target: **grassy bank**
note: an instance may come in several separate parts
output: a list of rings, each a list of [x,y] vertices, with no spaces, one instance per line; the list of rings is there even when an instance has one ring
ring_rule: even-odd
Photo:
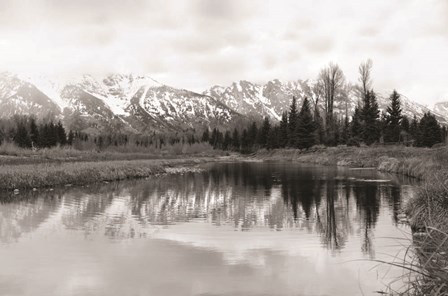
[[[417,193],[406,205],[406,210],[413,233],[412,238],[416,256],[411,256],[409,260],[400,263],[404,269],[412,272],[414,280],[409,285],[408,289],[404,295],[448,295],[448,147],[434,149],[424,148],[383,146],[385,147],[314,147],[305,152],[294,149],[283,149],[257,152],[253,157],[269,160],[284,160],[296,162],[354,167],[368,167],[375,168],[380,171],[401,174],[421,179],[422,183]]]
[[[381,171],[401,174],[422,179],[430,178],[434,172],[439,172],[444,170],[448,171],[448,148],[442,148],[435,149],[425,148],[421,148],[394,146],[368,147],[324,147],[318,146],[307,150],[288,149],[264,150],[257,152],[254,157],[268,160],[284,160],[296,162],[353,167],[368,167],[375,168]]]
[[[0,175],[0,189],[7,190],[62,186],[69,184],[74,185],[78,185],[104,181],[111,181],[135,178],[142,178],[173,171],[172,167],[190,167],[203,162],[212,161],[214,158],[196,157],[197,158],[178,159],[156,160],[141,159],[137,160],[116,160],[112,161],[80,162],[46,163],[13,165],[5,165],[1,166]]]
[[[41,149],[37,150],[25,149],[20,148],[10,143],[3,143],[0,147],[0,166],[5,165],[35,164],[44,163],[99,161],[131,160],[140,159],[170,159],[190,157],[212,157],[225,154],[221,151],[215,150],[207,143],[196,143],[191,145],[178,143],[172,145],[166,146],[162,149],[152,149],[139,147],[139,149],[126,147],[114,147],[103,150],[79,150],[68,147],[57,147]]]

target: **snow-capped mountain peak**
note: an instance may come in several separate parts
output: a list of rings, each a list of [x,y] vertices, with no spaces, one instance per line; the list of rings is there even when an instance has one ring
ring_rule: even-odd
[[[282,113],[288,110],[293,96],[297,98],[299,109],[304,97],[309,97],[314,105],[317,100],[315,80],[305,80],[283,81],[276,79],[260,84],[244,80],[234,82],[227,86],[214,86],[200,94],[195,92],[165,85],[155,80],[150,75],[113,74],[102,77],[87,75],[78,77],[53,79],[45,76],[17,75],[9,73],[0,73],[0,117],[7,117],[17,114],[32,114],[43,117],[50,113],[61,118],[71,114],[75,109],[88,120],[88,125],[96,128],[107,127],[109,123],[118,118],[120,122],[133,131],[140,132],[175,131],[208,127],[219,127],[228,128],[243,121],[260,120],[267,116],[274,121],[280,120]],[[358,87],[348,84],[336,98],[334,109],[336,117],[343,118],[347,112],[350,117],[360,100]],[[405,115],[411,118],[415,115],[419,118],[430,109],[415,102],[402,95],[402,108]],[[442,123],[447,123],[448,103],[439,103],[432,111]],[[384,111],[389,103],[389,94],[377,93],[380,110]],[[319,99],[318,109],[323,110],[323,100]]]

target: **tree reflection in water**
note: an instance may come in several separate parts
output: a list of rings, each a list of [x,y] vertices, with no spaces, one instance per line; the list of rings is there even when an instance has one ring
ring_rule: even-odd
[[[31,233],[55,220],[54,224],[70,229],[83,229],[86,237],[100,235],[117,239],[146,237],[161,227],[198,220],[220,226],[232,226],[235,230],[250,231],[257,227],[273,230],[296,230],[319,234],[322,244],[327,248],[336,252],[344,248],[348,240],[354,233],[359,234],[362,242],[361,249],[367,255],[374,257],[373,233],[382,205],[386,205],[393,214],[393,222],[397,223],[397,212],[400,207],[401,195],[400,187],[392,182],[367,182],[363,179],[378,175],[374,172],[357,173],[335,168],[306,167],[297,165],[265,163],[230,163],[210,165],[204,172],[164,176],[147,180],[124,182],[86,188],[75,188],[61,192],[45,192],[20,199],[3,199],[0,209],[0,241],[9,242],[26,233]]]

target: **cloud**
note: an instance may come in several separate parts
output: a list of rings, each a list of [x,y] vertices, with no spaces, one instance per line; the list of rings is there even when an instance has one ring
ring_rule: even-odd
[[[276,78],[284,79],[313,79],[322,67],[330,61],[338,62],[351,82],[357,81],[357,68],[360,62],[368,58],[374,61],[374,87],[381,91],[393,86],[409,97],[418,99],[423,103],[446,99],[448,70],[448,2],[443,0],[356,1],[352,0],[337,3],[328,0],[304,1],[283,0],[279,1],[232,0],[180,0],[173,2],[158,0],[99,0],[95,1],[43,0],[1,0],[0,5],[0,69],[12,71],[47,73],[59,75],[85,73],[99,74],[121,71],[153,74],[157,79],[174,86],[200,91],[214,84],[226,84],[242,79],[261,82]]]

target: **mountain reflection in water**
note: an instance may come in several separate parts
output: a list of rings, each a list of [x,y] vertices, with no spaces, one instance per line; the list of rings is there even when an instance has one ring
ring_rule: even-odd
[[[403,248],[384,237],[404,237],[408,227],[399,224],[397,216],[402,200],[413,193],[412,181],[367,170],[355,170],[296,165],[285,163],[220,163],[207,165],[204,172],[165,176],[144,180],[123,182],[64,190],[46,191],[41,193],[31,192],[17,197],[3,196],[0,205],[0,257],[4,263],[0,269],[0,294],[19,295],[32,294],[35,283],[30,282],[24,287],[13,284],[30,270],[34,273],[45,266],[51,269],[51,261],[45,257],[60,251],[62,259],[71,254],[73,260],[83,262],[95,270],[105,268],[103,261],[91,257],[92,248],[103,248],[105,253],[109,252],[110,260],[118,260],[112,247],[116,242],[134,250],[136,256],[146,248],[160,257],[147,261],[156,263],[151,270],[164,269],[176,277],[184,275],[181,270],[197,271],[194,266],[205,260],[209,264],[210,278],[215,272],[217,278],[227,268],[236,264],[248,272],[253,273],[251,281],[267,281],[284,273],[284,278],[290,278],[290,272],[312,273],[311,269],[315,269],[316,287],[308,287],[313,281],[306,284],[298,278],[298,287],[283,278],[277,280],[283,284],[258,290],[250,284],[227,279],[221,284],[213,284],[214,279],[202,279],[217,290],[205,290],[199,293],[186,282],[179,283],[183,295],[207,293],[228,294],[246,294],[269,293],[271,287],[278,295],[296,295],[301,292],[348,295],[352,292],[360,294],[359,285],[364,286],[366,295],[384,287],[386,281],[368,273],[371,266],[362,267],[367,283],[358,283],[355,276],[361,263],[343,265],[349,260],[383,258],[380,254],[394,256]],[[66,287],[58,291],[70,295],[119,295],[125,293],[140,295],[142,287],[156,295],[169,295],[177,292],[167,286],[175,279],[162,278],[149,284],[144,281],[131,284],[127,290],[114,289],[108,278],[97,279],[102,273],[98,271],[88,279],[67,288],[63,278],[55,286]],[[334,276],[338,269],[334,264],[350,269],[354,275],[347,274],[331,283],[326,277]],[[285,260],[293,261],[300,257],[313,267],[308,271],[287,264]],[[26,260],[22,253],[33,247],[42,261]],[[178,258],[183,251],[190,256],[192,251],[192,247],[199,262]],[[258,269],[270,266],[278,275],[260,275]],[[33,295],[52,291],[50,283]],[[138,274],[141,267],[125,265]],[[122,268],[121,262],[107,268]],[[50,281],[51,271],[47,277],[43,274],[43,281]],[[219,253],[222,262],[212,257]],[[169,248],[181,248],[172,253]]]

